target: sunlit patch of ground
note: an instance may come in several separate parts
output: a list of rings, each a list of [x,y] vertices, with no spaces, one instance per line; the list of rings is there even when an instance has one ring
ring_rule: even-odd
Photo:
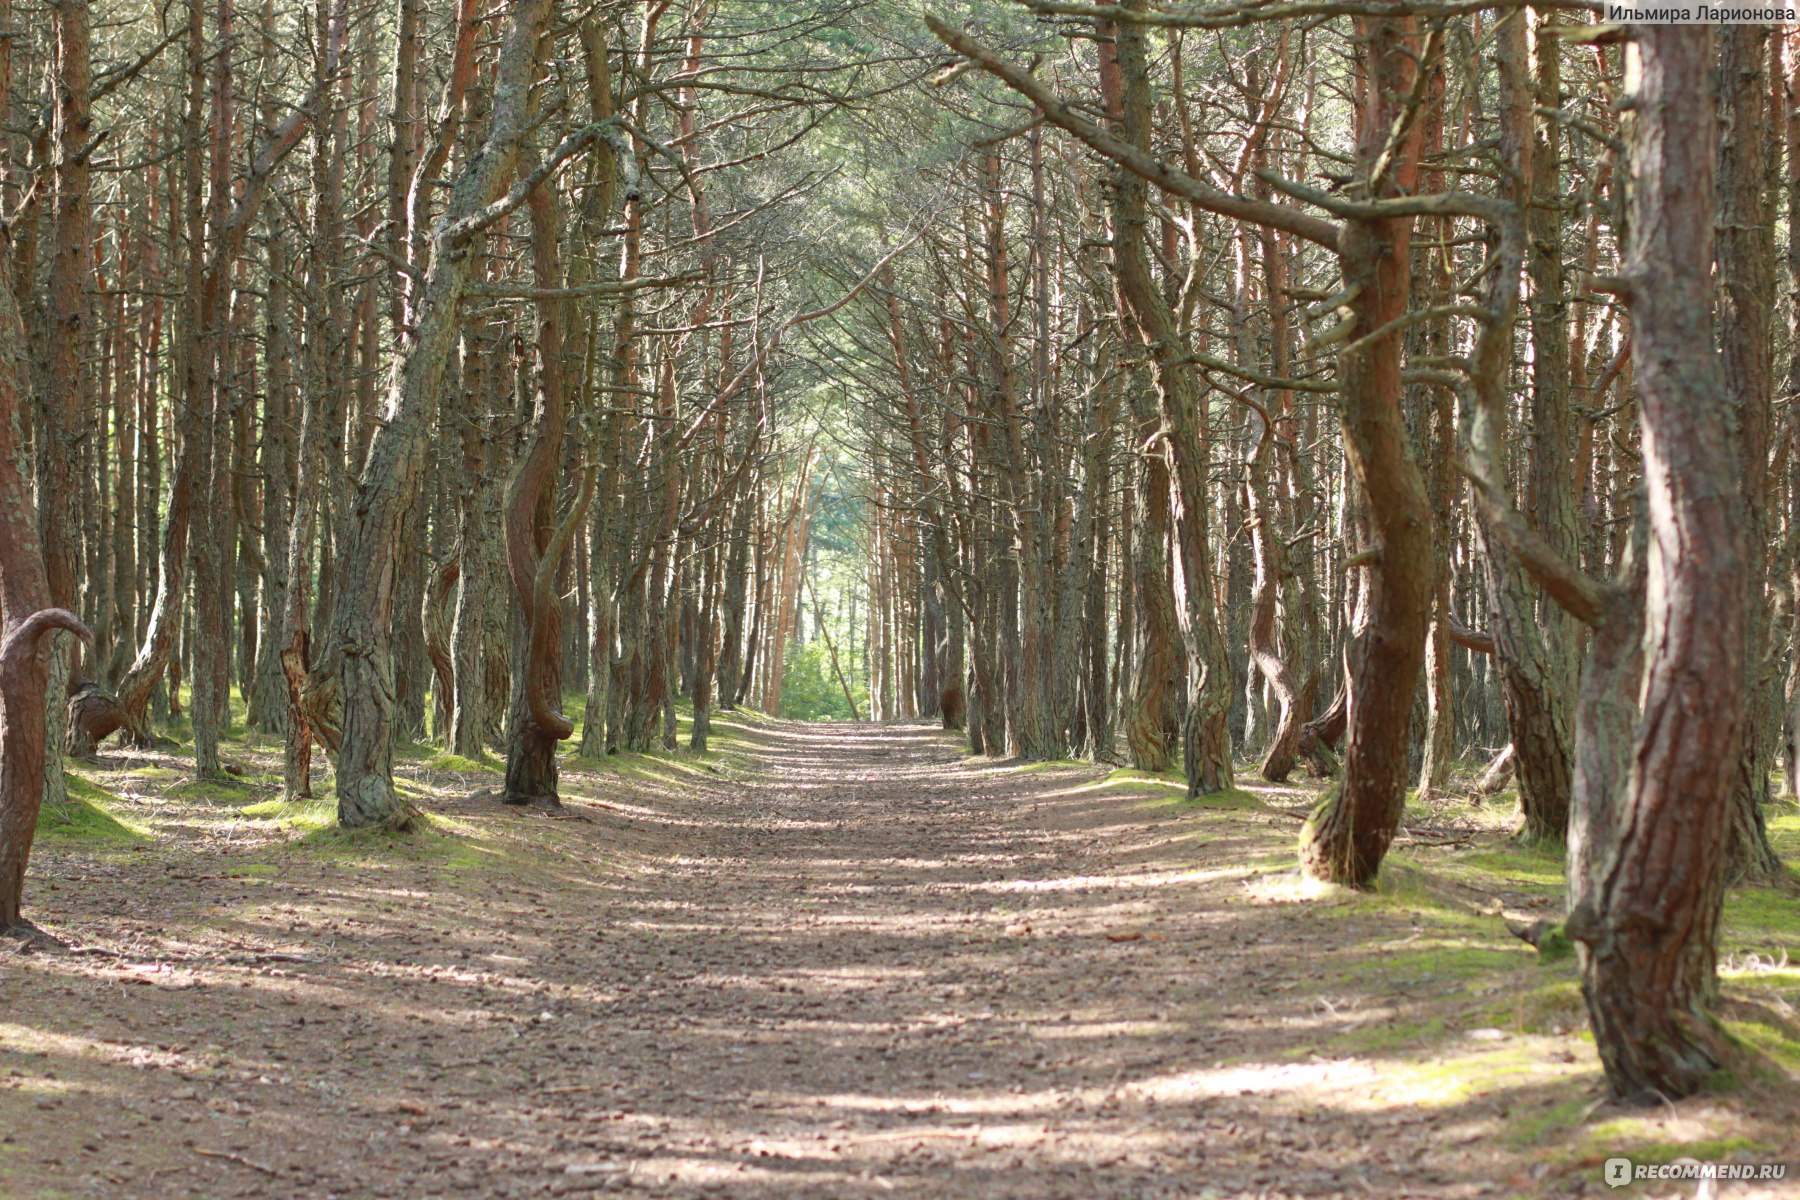
[[[431,819],[409,838],[338,832],[326,769],[315,801],[282,803],[276,743],[242,738],[226,754],[242,773],[224,784],[193,785],[183,753],[107,753],[79,771],[69,810],[47,814],[29,904],[80,952],[0,959],[0,1197],[582,1197],[590,1195],[853,1197],[1558,1196],[1607,1194],[1598,1165],[1613,1153],[1799,1160],[1800,923],[1791,894],[1734,892],[1724,937],[1727,1026],[1749,1049],[1730,1092],[1644,1112],[1606,1104],[1571,962],[1544,962],[1503,924],[1557,912],[1560,860],[1512,845],[1509,802],[1414,804],[1380,889],[1367,896],[1306,883],[1294,871],[1294,837],[1316,791],[1305,779],[1271,786],[1244,768],[1232,793],[1189,801],[1179,775],[962,758],[951,736],[922,726],[797,725],[732,713],[715,720],[712,749],[564,761],[565,811],[508,810],[494,799],[500,765],[414,745],[399,756],[403,790]],[[1771,832],[1789,860],[1800,859],[1800,817],[1780,812]],[[1691,1184],[1622,1194],[1693,1194]]]

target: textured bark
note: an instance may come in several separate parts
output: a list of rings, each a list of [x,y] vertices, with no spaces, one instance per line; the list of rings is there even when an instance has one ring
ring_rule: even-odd
[[[574,725],[561,711],[562,633],[563,616],[556,583],[568,546],[585,518],[596,484],[596,467],[583,471],[573,504],[565,515],[553,522],[555,490],[552,473],[562,466],[568,407],[562,300],[551,298],[538,301],[538,384],[530,444],[508,491],[505,526],[508,567],[523,624],[508,741],[508,757],[503,799],[507,804],[558,804],[556,745],[572,736]],[[531,250],[535,286],[549,290],[562,288],[560,205],[552,188],[541,184],[530,192]]]
[[[1434,542],[1433,616],[1426,648],[1427,723],[1417,792],[1422,801],[1440,798],[1448,792],[1455,754],[1455,697],[1451,676],[1449,624],[1453,621],[1451,545],[1456,519],[1456,466],[1455,389],[1442,383],[1427,383],[1419,388],[1420,423],[1429,426],[1427,485],[1437,530]],[[1445,182],[1437,164],[1444,146],[1444,68],[1441,60],[1425,64],[1428,77],[1421,150],[1420,188],[1427,193],[1441,191]],[[1446,303],[1454,286],[1449,253],[1428,252],[1419,268],[1423,289],[1422,304],[1430,306]],[[1426,321],[1418,329],[1418,350],[1431,357],[1450,353],[1450,320],[1440,318]],[[1422,222],[1427,233],[1441,239],[1453,237],[1453,223],[1446,218]]]
[[[759,489],[750,486],[733,506],[732,517],[726,536],[727,544],[723,568],[723,592],[717,690],[720,707],[728,711],[735,708],[742,678],[745,632],[746,601],[748,592],[750,557],[750,529],[753,510],[758,501]]]
[[[1187,694],[1183,725],[1183,757],[1189,798],[1227,790],[1233,783],[1229,714],[1235,686],[1216,608],[1209,528],[1209,447],[1202,382],[1173,312],[1151,276],[1146,248],[1146,185],[1141,177],[1122,171],[1114,186],[1114,263],[1119,287],[1154,366],[1170,470],[1175,539],[1176,615],[1186,653]],[[1151,106],[1147,58],[1142,27],[1132,21],[1113,26],[1117,71],[1116,98],[1109,98],[1125,141],[1144,150],[1150,144]],[[1144,7],[1135,0],[1127,8]]]
[[[334,308],[329,307],[307,332],[297,435],[299,461],[315,468],[296,471],[287,545],[286,590],[282,598],[275,653],[280,663],[286,692],[283,797],[290,802],[311,796],[312,749],[316,743],[330,745],[336,734],[325,713],[312,708],[307,690],[313,658],[315,541],[329,500],[325,485],[335,474],[330,459],[333,379],[331,356],[340,341],[334,334]],[[328,233],[334,226],[342,168],[331,123],[320,121],[313,123],[313,180],[317,194],[309,271],[313,288],[335,298],[337,290],[320,287],[333,274],[329,248],[337,243]],[[343,38],[342,12],[319,9],[324,19],[320,34],[324,58],[334,63]]]
[[[930,536],[934,569],[933,587],[954,604],[958,612],[947,621],[943,642],[934,651],[946,661],[940,673],[938,708],[945,729],[963,728],[967,700],[962,672],[949,664],[950,625],[959,617],[971,622],[980,602],[981,582],[957,570],[957,556],[951,540],[950,516],[937,501],[939,474],[947,481],[954,477],[955,463],[946,461],[940,474],[932,468],[921,404],[918,396],[891,270],[883,272],[888,341],[892,353],[913,462],[920,479],[919,516]],[[941,605],[947,614],[950,604]]]
[[[92,150],[90,32],[87,0],[59,0],[51,6],[55,61],[54,153],[54,217],[43,331],[43,418],[37,430],[39,521],[50,604],[72,611],[78,607],[77,566],[80,540],[73,507],[81,479],[80,457],[93,422],[91,382],[83,360],[92,325],[88,280],[92,250],[89,154]],[[54,639],[46,692],[45,800],[55,805],[67,803],[61,752],[67,715],[64,700],[75,663],[68,639]]]
[[[135,644],[139,612],[139,585],[137,481],[149,454],[149,435],[137,418],[138,390],[141,386],[136,328],[126,320],[124,298],[119,296],[113,308],[114,363],[119,376],[114,391],[115,477],[112,490],[113,520],[111,571],[114,622],[106,661],[96,667],[110,685],[124,673],[126,648]],[[128,241],[122,235],[120,257],[123,262]]]
[[[1743,736],[1746,569],[1741,531],[1741,459],[1732,435],[1731,402],[1718,361],[1694,331],[1711,325],[1716,152],[1710,28],[1648,25],[1635,29],[1640,66],[1629,198],[1633,242],[1625,276],[1633,320],[1650,528],[1649,586],[1642,705],[1626,798],[1615,822],[1583,830],[1596,884],[1573,897],[1567,928],[1581,948],[1583,987],[1603,1067],[1616,1094],[1646,1103],[1681,1097],[1698,1090],[1725,1059],[1724,1039],[1711,1016],[1731,793]]]
[[[45,694],[49,672],[49,635],[60,629],[90,641],[93,635],[71,611],[47,607],[49,587],[38,534],[38,519],[28,487],[18,469],[21,416],[28,392],[19,367],[27,360],[25,335],[10,278],[6,277],[4,239],[0,239],[0,934],[31,929],[22,914],[25,878],[44,790],[46,747]]]
[[[991,401],[1001,425],[1004,460],[1003,486],[1011,491],[1010,518],[1014,543],[1006,559],[1009,572],[1016,572],[1016,605],[1010,605],[1005,628],[1010,638],[1008,655],[1012,682],[1009,695],[1009,749],[1030,760],[1055,760],[1067,754],[1054,693],[1054,670],[1050,660],[1053,625],[1047,504],[1032,482],[1044,475],[1045,443],[1053,419],[1041,394],[1036,412],[1026,412],[1019,401],[1023,390],[1013,363],[1011,283],[1005,232],[1006,215],[999,154],[990,153],[984,161],[983,180],[985,264],[987,269],[987,346],[990,362]],[[1036,188],[1041,209],[1041,157],[1037,157]],[[1041,333],[1036,347],[1046,350]],[[1048,302],[1039,296],[1038,312]]]
[[[282,232],[272,230],[268,241],[269,289],[265,311],[268,364],[262,444],[263,506],[262,579],[259,650],[254,686],[250,694],[248,721],[261,732],[286,736],[290,718],[286,677],[281,663],[282,631],[289,589],[294,493],[298,484],[297,447],[298,424],[293,383],[293,363],[298,351],[290,322],[288,277],[290,259]],[[272,40],[265,20],[265,47]]]
[[[1503,153],[1518,166],[1516,177],[1501,183],[1498,196],[1507,207],[1493,230],[1494,246],[1483,298],[1488,315],[1477,341],[1465,414],[1472,459],[1479,479],[1477,511],[1494,644],[1524,819],[1523,837],[1534,843],[1560,843],[1566,832],[1570,800],[1573,684],[1572,648],[1562,635],[1569,617],[1558,607],[1547,621],[1538,615],[1537,588],[1527,570],[1493,525],[1514,518],[1510,513],[1507,425],[1513,323],[1519,306],[1519,276],[1528,246],[1526,200],[1532,194],[1533,149],[1523,26],[1515,20],[1501,32],[1501,100],[1499,120]],[[1568,559],[1575,547],[1568,510],[1567,463],[1553,471],[1540,461],[1547,453],[1567,456],[1565,384],[1567,349],[1564,334],[1559,364],[1555,350],[1536,365],[1533,471],[1540,514],[1538,539],[1548,553]],[[1534,327],[1553,345],[1562,326],[1555,295],[1539,295]],[[1560,271],[1534,270],[1535,288],[1561,288]],[[1544,520],[1549,509],[1560,515]]]
[[[98,743],[125,727],[124,713],[115,698],[90,681],[80,687],[69,697],[66,712],[67,725],[64,749],[71,758],[93,758],[97,753]]]
[[[152,739],[149,721],[149,705],[167,669],[173,677],[180,667],[171,668],[171,657],[184,620],[188,579],[190,527],[198,475],[205,464],[203,434],[204,410],[200,398],[190,392],[188,376],[181,372],[172,383],[178,399],[174,474],[171,481],[158,558],[157,586],[151,612],[134,658],[118,687],[118,699],[126,717],[127,739],[137,745],[147,745]],[[190,74],[189,125],[194,126],[198,118],[192,114],[199,102],[194,93],[196,85]],[[195,320],[187,311],[188,299],[184,296],[178,324],[184,328]],[[190,72],[197,71],[203,53],[189,48]],[[193,156],[199,153],[198,127],[190,129]],[[178,707],[178,690],[172,678],[170,685],[171,709]],[[190,40],[204,36],[196,23],[187,32]],[[170,171],[169,179],[172,193],[179,173]],[[197,164],[190,162],[188,170],[197,171]],[[198,241],[198,229],[191,235]]]
[[[1299,693],[1277,644],[1276,631],[1277,604],[1285,570],[1286,551],[1274,526],[1274,506],[1269,492],[1267,449],[1271,431],[1259,415],[1256,441],[1250,453],[1247,489],[1249,496],[1251,543],[1255,569],[1247,634],[1252,661],[1275,694],[1278,710],[1275,726],[1260,768],[1261,777],[1272,782],[1285,781],[1298,762],[1304,730]]]
[[[1366,499],[1375,559],[1365,571],[1367,627],[1350,649],[1347,741],[1341,782],[1311,817],[1301,839],[1301,866],[1315,878],[1358,887],[1371,886],[1397,828],[1406,797],[1411,718],[1432,608],[1432,535],[1430,506],[1400,411],[1402,334],[1390,324],[1407,311],[1411,217],[1358,218],[1345,222],[1339,246],[1344,285],[1358,289],[1352,304],[1351,344],[1339,355],[1340,417],[1349,465]],[[1417,126],[1400,138],[1381,181],[1370,180],[1377,163],[1385,160],[1402,101],[1412,91],[1420,47],[1413,17],[1380,17],[1356,21],[1368,73],[1358,125],[1358,185],[1379,196],[1409,189],[1414,181],[1418,150]]]
[[[1790,230],[1800,227],[1800,53],[1786,69],[1782,83],[1786,144],[1783,211]],[[1788,796],[1800,798],[1800,671],[1789,677],[1784,721],[1785,767]],[[1788,439],[1786,482],[1787,502],[1785,517],[1790,531],[1800,531],[1800,422],[1796,422],[1790,411],[1787,427]],[[1787,241],[1786,276],[1790,294],[1800,295],[1800,238],[1790,236]],[[1790,537],[1787,584],[1791,594],[1800,598],[1800,546]],[[1796,603],[1795,619],[1791,624],[1788,641],[1789,662],[1800,662],[1800,603]],[[1790,305],[1787,333],[1790,346],[1800,345],[1800,304]],[[1786,385],[1790,394],[1800,394],[1800,355],[1790,355]]]
[[[46,753],[45,694],[49,674],[47,638],[60,629],[91,642],[92,634],[74,613],[58,608],[40,609],[21,620],[7,620],[4,640],[0,640],[0,936],[30,929],[22,914],[25,878],[41,802],[43,798]],[[8,566],[8,573],[18,573],[24,562],[18,560]],[[8,543],[15,540],[11,534],[0,534]],[[9,413],[0,412],[0,419],[11,420]]]
[[[1277,442],[1291,449],[1294,441],[1292,389],[1274,388],[1265,390],[1266,408],[1251,411],[1254,441],[1247,457],[1247,488],[1254,570],[1247,635],[1251,658],[1277,698],[1278,713],[1260,769],[1261,777],[1274,783],[1286,780],[1303,754],[1317,775],[1329,774],[1335,764],[1305,725],[1317,687],[1297,679],[1277,639],[1277,612],[1284,589],[1292,595],[1297,589],[1288,586],[1293,576],[1279,520],[1280,507],[1271,475],[1271,463],[1277,459]],[[1275,378],[1287,377],[1290,369],[1291,332],[1286,306],[1287,268],[1275,232],[1265,227],[1258,231],[1257,244],[1270,322],[1270,365]],[[1304,655],[1309,644],[1304,602],[1290,606],[1286,642]],[[1259,145],[1256,158],[1266,166],[1266,151]],[[1243,274],[1248,278],[1250,266],[1246,247]]]
[[[1766,578],[1769,553],[1768,468],[1772,421],[1772,341],[1776,262],[1772,197],[1768,185],[1770,106],[1765,69],[1769,39],[1767,26],[1739,25],[1723,28],[1718,62],[1719,130],[1717,241],[1720,360],[1738,431],[1744,508],[1741,534],[1746,573],[1744,680],[1746,703],[1742,745],[1732,796],[1726,872],[1735,881],[1770,882],[1786,873],[1768,840],[1763,811],[1769,799],[1781,686],[1769,643],[1770,615]]]
[[[1166,457],[1146,453],[1139,458],[1132,498],[1130,586],[1134,621],[1130,700],[1122,719],[1132,766],[1142,771],[1161,772],[1173,761],[1172,731],[1175,725],[1173,682],[1177,676],[1174,598],[1168,567],[1169,479]],[[1143,445],[1159,426],[1146,368],[1134,369],[1128,382],[1136,426],[1132,444]]]
[[[484,144],[455,183],[446,212],[431,232],[429,259],[409,339],[395,363],[381,425],[373,433],[339,562],[344,565],[321,673],[341,699],[343,716],[336,766],[339,822],[347,827],[407,828],[413,821],[412,807],[397,794],[392,779],[394,691],[390,638],[398,544],[423,465],[426,433],[459,328],[457,313],[475,261],[472,246],[505,198],[530,121],[529,98],[542,32],[553,7],[549,0],[526,0],[511,12],[499,52],[490,127]]]
[[[432,733],[441,741],[447,739],[451,706],[455,695],[455,678],[452,651],[450,614],[461,573],[461,554],[454,548],[451,553],[436,564],[431,572],[422,602],[421,624],[427,656],[432,668],[437,709]]]
[[[180,358],[188,401],[200,408],[196,424],[201,439],[198,484],[207,501],[195,507],[191,545],[194,638],[189,642],[193,661],[191,719],[195,749],[195,774],[202,779],[219,779],[224,775],[219,746],[225,700],[227,595],[222,587],[223,547],[228,539],[227,507],[221,502],[230,488],[229,441],[225,435],[222,378],[227,341],[228,275],[234,264],[223,257],[207,264],[207,232],[220,237],[230,210],[231,157],[235,125],[233,86],[234,14],[231,0],[217,0],[217,43],[212,52],[211,109],[206,206],[203,211],[199,132],[201,57],[190,62],[190,114],[186,188],[189,272],[188,294],[183,298]],[[188,18],[198,30],[205,13],[200,0],[191,0]],[[204,41],[191,34],[189,55],[202,56]]]
[[[1578,450],[1571,394],[1569,292],[1560,233],[1564,199],[1561,171],[1565,153],[1559,122],[1541,112],[1534,123],[1529,178],[1526,269],[1530,287],[1527,305],[1532,351],[1529,482],[1535,527],[1552,552],[1573,563],[1580,551],[1580,518],[1574,469]],[[1526,839],[1556,843],[1565,836],[1571,799],[1570,761],[1580,658],[1578,621],[1540,593],[1535,596],[1536,620],[1532,625],[1542,645],[1542,713],[1537,722],[1539,750],[1521,756],[1520,797]],[[1550,28],[1560,17],[1534,9],[1533,104],[1552,109],[1563,104],[1560,59],[1565,41]]]

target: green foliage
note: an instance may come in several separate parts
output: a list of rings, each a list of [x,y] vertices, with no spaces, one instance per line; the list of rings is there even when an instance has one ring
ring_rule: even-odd
[[[790,645],[783,677],[781,712],[782,717],[809,720],[852,720],[850,706],[832,669],[829,653],[822,640],[816,639],[800,646]],[[866,712],[866,700],[858,696],[859,711]]]

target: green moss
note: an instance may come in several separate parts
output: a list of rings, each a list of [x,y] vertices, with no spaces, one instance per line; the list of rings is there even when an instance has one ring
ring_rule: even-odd
[[[1503,1139],[1511,1146],[1522,1149],[1531,1148],[1556,1139],[1580,1126],[1586,1115],[1593,1108],[1593,1102],[1585,1097],[1552,1104],[1543,1111],[1535,1113],[1521,1113],[1516,1110],[1509,1116]]]
[[[1560,894],[1565,885],[1564,862],[1560,849],[1535,847],[1520,843],[1509,843],[1501,847],[1488,846],[1478,849],[1452,852],[1432,860],[1433,870],[1449,879],[1488,891],[1536,891],[1546,895]]]
[[[423,766],[432,770],[468,773],[479,773],[496,774],[502,772],[502,765],[496,760],[485,755],[479,759],[472,759],[445,751],[441,751],[433,754],[423,762]]]
[[[1738,1153],[1765,1153],[1773,1149],[1769,1144],[1744,1136],[1703,1138],[1683,1142],[1669,1141],[1657,1136],[1666,1132],[1650,1119],[1637,1117],[1619,1117],[1589,1126],[1583,1139],[1583,1148],[1592,1155],[1626,1155],[1635,1162],[1662,1164],[1685,1158],[1704,1160],[1721,1160]]]
[[[1574,943],[1560,922],[1551,925],[1542,932],[1537,948],[1542,962],[1547,964],[1559,962],[1572,958],[1575,952]]]
[[[1776,1066],[1790,1072],[1800,1072],[1800,1027],[1765,1005],[1752,1002],[1740,1002],[1729,1005],[1728,1015],[1720,1021],[1727,1033],[1741,1045],[1763,1056]]]
[[[1745,887],[1731,890],[1726,897],[1721,949],[1728,954],[1751,952],[1774,958],[1791,951],[1800,950],[1800,906],[1792,895],[1778,888]]]
[[[1183,796],[1181,803],[1200,809],[1241,811],[1250,810],[1262,810],[1268,807],[1261,798],[1250,792],[1233,786],[1220,792],[1203,795],[1189,799]]]
[[[1445,1021],[1442,1015],[1434,1015],[1422,1020],[1375,1020],[1340,1033],[1331,1039],[1330,1046],[1334,1051],[1365,1055],[1387,1055],[1418,1050],[1445,1037]]]
[[[40,808],[36,828],[37,836],[51,842],[97,846],[143,844],[154,840],[150,830],[118,813],[123,804],[118,796],[71,772],[66,778],[68,805],[45,805]]]
[[[1024,760],[1001,766],[987,768],[983,773],[993,775],[1014,775],[1029,774],[1055,770],[1086,767],[1088,764],[1073,759],[1061,759],[1057,760]]]
[[[1720,975],[1731,987],[1749,992],[1770,991],[1782,994],[1791,993],[1795,1000],[1800,1000],[1800,967],[1785,969],[1774,969],[1759,963],[1753,967],[1735,965],[1734,960],[1728,959],[1720,965]]]
[[[1582,1068],[1545,1059],[1542,1045],[1530,1039],[1508,1040],[1497,1043],[1460,1040],[1452,1046],[1443,1046],[1441,1057],[1384,1063],[1380,1081],[1373,1085],[1373,1093],[1388,1104],[1430,1108],[1461,1104],[1489,1092],[1550,1085],[1565,1079]]]
[[[1119,768],[1102,777],[1079,785],[1059,794],[1069,795],[1090,793],[1116,795],[1136,793],[1161,798],[1185,794],[1185,779],[1177,772],[1156,773],[1130,768]]]
[[[1120,768],[1113,771],[1100,782],[1105,785],[1135,785],[1146,789],[1165,790],[1174,788],[1185,789],[1185,776],[1177,769],[1167,769],[1157,772],[1135,768]]]
[[[1476,910],[1475,902],[1467,891],[1446,878],[1442,870],[1425,868],[1399,855],[1390,855],[1373,887],[1366,894],[1365,907],[1372,910],[1402,911],[1412,915],[1417,920],[1432,919],[1445,927],[1490,936],[1504,935],[1505,930],[1496,919],[1481,916]]]
[[[1800,811],[1790,811],[1780,815],[1770,814],[1767,820],[1767,828],[1771,843],[1784,860],[1791,862],[1800,858]]]
[[[335,805],[328,801],[316,798],[288,802],[277,798],[245,806],[238,811],[243,816],[269,821],[278,829],[302,832],[314,832],[327,828],[335,821]]]
[[[238,804],[253,803],[268,790],[269,784],[248,779],[225,779],[211,780],[187,778],[170,786],[167,790],[168,795]]]
[[[1484,1008],[1481,1015],[1485,1024],[1518,1033],[1537,1034],[1560,1032],[1581,1028],[1586,1021],[1586,1010],[1578,981],[1570,977],[1532,987],[1508,989],[1504,998]]]
[[[1360,961],[1350,974],[1352,979],[1368,980],[1375,977],[1394,985],[1412,987],[1424,984],[1462,984],[1499,972],[1512,970],[1528,960],[1529,948],[1513,939],[1510,944],[1449,936],[1422,937],[1388,949],[1380,945],[1372,947],[1373,957]]]
[[[423,813],[411,830],[401,832],[382,829],[346,829],[336,825],[334,811],[330,822],[305,834],[291,843],[295,850],[311,857],[335,860],[359,866],[380,867],[396,861],[429,864],[451,871],[466,871],[486,866],[506,857],[496,845],[479,840],[479,831],[468,823]]]
[[[1409,791],[1402,822],[1409,825],[1426,824],[1453,824],[1459,826],[1492,826],[1499,829],[1505,822],[1510,806],[1490,801],[1482,801],[1466,796],[1457,796],[1421,801],[1415,791]]]

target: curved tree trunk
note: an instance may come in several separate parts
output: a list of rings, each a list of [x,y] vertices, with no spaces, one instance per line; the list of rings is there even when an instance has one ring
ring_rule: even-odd
[[[567,548],[584,518],[595,487],[596,468],[588,466],[572,510],[552,529],[555,495],[552,474],[562,466],[567,404],[562,302],[554,297],[538,300],[538,389],[531,444],[509,489],[505,521],[508,566],[523,622],[522,654],[517,663],[503,800],[508,804],[558,804],[556,746],[573,734],[573,724],[561,711],[562,637],[563,613],[555,584]],[[536,286],[545,289],[562,288],[560,205],[552,188],[541,184],[527,198],[531,216],[531,250]]]
[[[1132,491],[1130,588],[1134,621],[1130,701],[1122,717],[1131,763],[1136,769],[1153,772],[1165,771],[1173,760],[1171,732],[1175,725],[1173,683],[1176,676],[1174,599],[1168,568],[1169,480],[1166,458],[1159,454],[1141,454],[1136,465],[1137,485]],[[1146,368],[1134,369],[1125,386],[1130,390],[1136,428],[1132,442],[1142,446],[1158,425]]]
[[[1186,653],[1187,700],[1183,724],[1184,763],[1189,798],[1226,790],[1233,782],[1229,720],[1234,681],[1216,609],[1210,544],[1208,492],[1209,444],[1205,421],[1204,389],[1175,316],[1151,275],[1146,246],[1146,183],[1139,175],[1120,170],[1113,188],[1114,260],[1119,290],[1154,365],[1170,464],[1177,568],[1176,615]],[[1128,21],[1114,25],[1115,70],[1105,75],[1109,106],[1127,143],[1147,150],[1150,140],[1151,102],[1143,26]]]
[[[1344,778],[1309,821],[1301,837],[1301,866],[1313,877],[1357,887],[1372,885],[1398,824],[1406,798],[1411,719],[1431,614],[1432,584],[1432,520],[1422,476],[1413,458],[1400,407],[1402,333],[1390,325],[1408,310],[1410,216],[1348,219],[1339,241],[1343,283],[1354,290],[1348,348],[1339,355],[1340,416],[1349,464],[1368,502],[1372,562],[1366,565],[1366,628],[1351,646]],[[1369,65],[1358,138],[1358,174],[1366,182],[1386,153],[1404,98],[1412,91],[1420,48],[1414,17],[1358,18],[1357,28]],[[1398,143],[1377,195],[1410,188],[1417,166],[1417,127]]]
[[[322,685],[340,697],[343,715],[337,762],[338,817],[344,827],[410,827],[414,814],[393,785],[394,697],[391,622],[399,537],[423,466],[425,434],[459,329],[458,310],[477,259],[471,246],[505,210],[501,205],[531,123],[530,95],[542,33],[553,6],[550,0],[525,0],[511,11],[500,49],[487,139],[455,184],[445,215],[431,232],[429,260],[405,349],[395,364],[384,415],[371,440],[351,521],[343,534],[341,586],[323,652]]]
[[[5,237],[0,237],[0,934],[33,930],[22,914],[24,883],[44,789],[46,747],[45,694],[49,674],[48,637],[62,629],[91,642],[92,634],[72,612],[46,607],[49,590],[38,534],[38,516],[27,484],[19,473],[18,418],[27,393],[18,371],[27,360],[25,335],[6,265],[10,257]]]
[[[1640,65],[1629,198],[1633,238],[1624,281],[1633,319],[1650,522],[1649,605],[1640,721],[1626,797],[1615,820],[1583,830],[1593,883],[1573,898],[1567,929],[1581,947],[1583,987],[1602,1063],[1617,1094],[1648,1103],[1696,1092],[1725,1060],[1723,1037],[1711,1016],[1731,796],[1743,737],[1746,570],[1742,525],[1741,460],[1733,435],[1732,404],[1717,357],[1695,331],[1711,324],[1716,165],[1711,28],[1643,25],[1635,28]]]
[[[1299,760],[1304,718],[1296,686],[1276,643],[1277,604],[1285,570],[1285,549],[1274,526],[1274,505],[1268,491],[1266,452],[1272,431],[1258,418],[1260,429],[1249,459],[1248,483],[1251,539],[1255,570],[1248,627],[1249,650],[1257,669],[1275,693],[1278,709],[1275,728],[1259,771],[1264,779],[1273,782],[1285,782]]]

